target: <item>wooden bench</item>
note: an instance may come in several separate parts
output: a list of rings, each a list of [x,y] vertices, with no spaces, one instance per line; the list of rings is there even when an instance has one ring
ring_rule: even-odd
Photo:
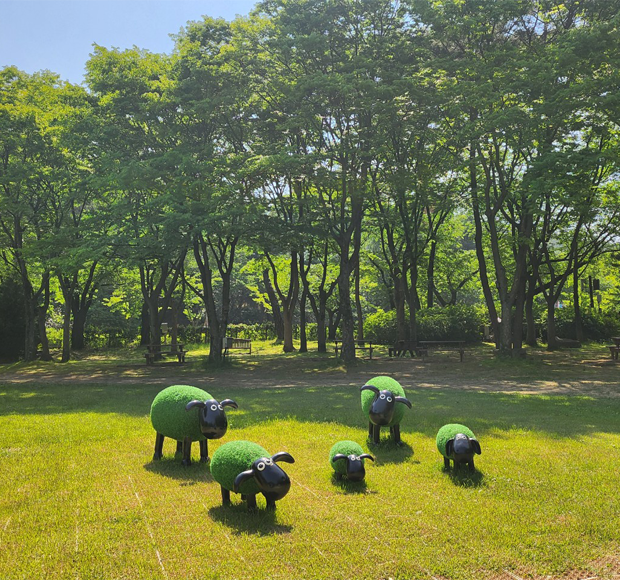
[[[373,345],[371,341],[361,340],[354,340],[355,351],[367,351],[371,360],[372,360],[372,354],[374,349]],[[334,340],[335,346],[335,354],[337,358],[342,349],[342,345],[341,347],[342,340]]]
[[[608,345],[608,346],[612,360],[619,360],[620,347],[615,345]]]
[[[465,341],[453,341],[447,340],[445,341],[419,341],[418,344],[421,348],[431,349],[439,347],[446,347],[450,349],[458,350],[460,357],[460,362],[463,362],[464,355],[464,351]]]
[[[155,344],[147,345],[147,352],[143,355],[145,356],[147,365],[152,365],[157,361],[167,357],[177,357],[179,364],[184,363],[185,361],[185,355],[187,351],[184,350],[184,343],[177,343],[175,344]]]
[[[251,339],[244,339],[229,337],[225,337],[222,339],[223,357],[227,357],[230,353],[230,350],[244,350],[248,351],[248,355],[252,353],[252,343]]]
[[[413,341],[399,340],[393,346],[388,349],[389,357],[405,357],[407,352],[410,354],[411,358],[418,357],[425,358],[428,354],[428,349],[419,345]]]

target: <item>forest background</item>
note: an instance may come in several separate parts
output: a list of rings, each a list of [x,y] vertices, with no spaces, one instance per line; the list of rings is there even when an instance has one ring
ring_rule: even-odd
[[[343,339],[342,359],[354,360],[354,338],[368,337],[387,344],[397,340],[448,339],[480,340],[486,324],[499,352],[512,357],[541,339],[556,349],[558,337],[607,340],[620,332],[618,158],[620,106],[619,1],[448,0],[444,1],[265,0],[249,15],[230,22],[206,17],[180,31],[171,55],[96,46],[88,62],[85,86],[67,83],[49,71],[29,75],[9,66],[0,70],[0,352],[3,359],[50,359],[54,345],[65,362],[80,348],[160,342],[163,322],[170,324],[173,340],[210,340],[209,360],[221,361],[224,335],[278,337],[285,351],[306,350],[309,336],[326,352],[328,337]]]

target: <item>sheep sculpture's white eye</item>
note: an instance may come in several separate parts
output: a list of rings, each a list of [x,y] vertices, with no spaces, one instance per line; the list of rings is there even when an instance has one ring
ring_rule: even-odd
[[[213,404],[214,405],[210,405],[212,406],[210,407],[212,411],[216,411],[217,409],[217,405]]]
[[[220,410],[224,410],[223,409],[222,405],[218,405],[218,409]]]
[[[264,462],[260,462],[259,464],[258,462],[257,468],[259,471],[263,471],[265,468],[265,464]]]
[[[267,458],[269,459],[266,459],[264,463],[266,464],[264,465],[271,465],[273,464],[273,460],[271,458]]]
[[[380,399],[385,399],[386,397],[386,395],[385,394],[381,394],[380,397]]]
[[[387,397],[387,402],[392,402],[392,397],[387,396],[389,397]]]
[[[360,458],[356,456],[352,454],[352,455],[349,456],[349,460],[354,461],[358,461],[359,459]]]

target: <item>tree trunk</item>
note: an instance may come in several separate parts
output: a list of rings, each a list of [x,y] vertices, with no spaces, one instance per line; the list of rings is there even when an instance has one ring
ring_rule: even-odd
[[[307,324],[306,313],[307,293],[304,287],[300,301],[300,345],[299,352],[304,353],[308,352],[307,341]]]
[[[149,310],[146,301],[144,301],[142,307],[140,320],[141,324],[140,329],[140,346],[146,346],[151,344],[151,340],[149,320]]]
[[[547,300],[547,350],[554,350],[558,348],[558,343],[556,335],[555,312],[555,306],[554,293],[550,290],[548,299]]]
[[[355,327],[351,302],[350,289],[350,279],[351,269],[346,261],[341,260],[341,267],[338,281],[340,308],[340,323],[342,346],[340,358],[347,363],[351,363],[355,361],[355,348],[354,337]]]
[[[525,306],[526,330],[526,344],[533,347],[537,346],[537,339],[536,326],[533,307],[534,301],[534,292],[533,288],[535,281],[531,278],[528,284],[528,290],[526,295]]]
[[[277,296],[271,282],[268,267],[263,272],[263,280],[270,304],[272,308],[272,312],[274,320],[274,324],[276,333],[276,344],[280,344],[284,342],[284,323]]]
[[[583,342],[584,335],[583,330],[582,316],[580,304],[579,279],[578,256],[576,250],[574,253],[573,288],[574,317],[575,333],[575,339],[581,342]]]
[[[402,275],[396,275],[393,277],[395,312],[396,310],[397,334],[397,340],[407,340],[409,333],[409,328],[406,321],[405,306],[405,281]]]
[[[71,331],[71,348],[75,351],[83,350],[85,347],[85,328],[88,311],[88,307],[76,308],[74,303],[73,318],[73,323]]]
[[[428,262],[427,275],[427,308],[431,309],[434,305],[434,297],[435,291],[434,278],[434,274],[436,254],[436,245],[437,245],[435,240],[431,240],[430,245],[430,249]]]
[[[25,314],[25,332],[24,355],[24,360],[27,362],[31,362],[36,359],[37,349],[37,340],[38,316],[36,300],[32,295],[25,298],[24,302]]]
[[[357,340],[364,340],[364,335],[363,316],[360,293],[360,269],[359,258],[355,265],[355,296],[357,331]]]

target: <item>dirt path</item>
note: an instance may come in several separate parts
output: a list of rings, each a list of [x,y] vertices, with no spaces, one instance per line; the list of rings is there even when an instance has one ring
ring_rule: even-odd
[[[86,364],[77,363],[72,371],[53,363],[47,367],[22,368],[17,372],[3,371],[0,375],[0,382],[15,384],[77,382],[104,384],[190,384],[205,388],[224,382],[230,385],[243,388],[346,386],[361,386],[369,377],[386,374],[393,377],[409,389],[449,389],[547,395],[573,395],[606,398],[620,397],[620,365],[602,356],[584,358],[583,353],[537,353],[525,361],[507,361],[500,364],[487,356],[471,354],[461,363],[453,353],[434,354],[425,362],[417,360],[380,358],[370,361],[361,361],[350,369],[327,364],[325,357],[276,358],[263,361],[256,357],[249,366],[244,359],[229,369],[204,370],[198,362],[180,366],[175,363],[148,366],[137,363],[120,364],[104,360],[94,365],[91,360]]]

